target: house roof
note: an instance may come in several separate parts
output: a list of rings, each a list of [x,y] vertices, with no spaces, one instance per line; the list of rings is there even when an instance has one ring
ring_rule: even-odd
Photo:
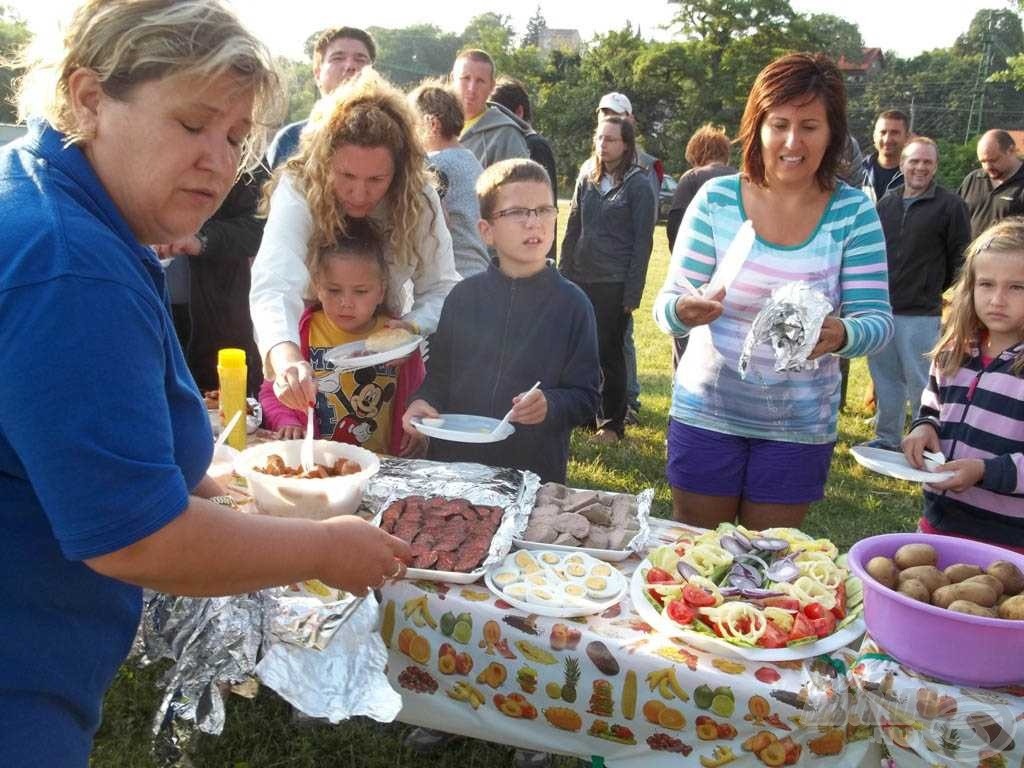
[[[862,49],[862,59],[859,61],[852,61],[841,55],[836,65],[842,71],[859,71],[866,72],[876,62],[880,63],[885,59],[881,48],[873,47],[867,47]]]

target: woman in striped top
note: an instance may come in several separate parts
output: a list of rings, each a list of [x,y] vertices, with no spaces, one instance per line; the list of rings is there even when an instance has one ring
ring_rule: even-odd
[[[668,477],[673,491],[673,512],[677,520],[708,527],[736,519],[752,529],[800,525],[811,502],[822,497],[836,435],[840,387],[838,356],[853,357],[873,352],[887,343],[892,332],[884,239],[875,210],[864,194],[835,179],[847,132],[845,87],[839,70],[826,57],[792,53],[773,62],[758,75],[747,102],[738,137],[743,146],[741,174],[714,179],[703,186],[688,209],[679,232],[668,275],[654,307],[656,323],[673,337],[689,336],[688,348],[677,370],[670,416]],[[775,372],[773,352],[766,344],[756,348],[744,379],[736,369],[742,346],[753,321],[774,288],[795,281],[806,281],[826,296],[839,311],[825,320],[810,358],[820,360],[813,370]],[[747,218],[758,235],[748,258],[728,290],[698,299],[682,288],[685,280],[698,287],[708,284],[719,260]]]
[[[1024,552],[1024,219],[1006,219],[981,234],[969,248],[939,342],[935,347],[928,385],[922,396],[920,416],[901,445],[909,462],[921,468],[923,450],[943,451],[948,461],[936,470],[955,472],[951,479],[924,485],[925,509],[919,527],[926,532],[975,538]]]

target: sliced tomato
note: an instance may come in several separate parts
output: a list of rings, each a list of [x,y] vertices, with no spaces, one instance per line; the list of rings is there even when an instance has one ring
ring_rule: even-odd
[[[661,583],[674,583],[676,580],[672,574],[662,569],[655,567],[651,567],[646,574],[646,582],[650,584]]]
[[[789,639],[787,633],[781,630],[770,618],[766,623],[766,628],[764,633],[758,641],[757,645],[764,648],[779,648],[785,646]]]
[[[714,596],[697,586],[688,583],[682,590],[682,597],[685,602],[692,607],[702,607],[713,606],[715,602]]]
[[[800,611],[800,604],[797,599],[788,597],[773,597],[763,599],[758,602],[765,607],[774,607],[791,611]]]
[[[827,612],[821,604],[816,602],[812,602],[803,607],[803,613],[807,618],[812,620],[821,619]]]
[[[804,638],[816,636],[817,634],[811,620],[807,618],[804,614],[798,612],[794,616],[794,624],[788,636],[788,641],[790,642]]]
[[[836,604],[831,611],[837,620],[842,621],[846,616],[846,591],[845,582],[840,583],[836,591]]]
[[[648,589],[647,594],[658,604],[664,606],[665,596],[660,593],[654,589]]]
[[[691,607],[687,605],[683,599],[678,598],[669,602],[666,606],[665,611],[672,620],[682,625],[688,625],[692,623],[696,615],[695,611]]]
[[[831,635],[835,629],[837,622],[836,617],[830,612],[825,612],[821,618],[811,619],[811,623],[814,627],[815,633],[820,639]]]

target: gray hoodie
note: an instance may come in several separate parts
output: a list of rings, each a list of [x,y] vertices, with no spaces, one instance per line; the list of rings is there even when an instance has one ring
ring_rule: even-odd
[[[471,151],[485,168],[499,161],[514,158],[529,158],[529,151],[522,131],[513,117],[500,107],[491,105],[480,119],[461,135],[459,140],[462,146]]]

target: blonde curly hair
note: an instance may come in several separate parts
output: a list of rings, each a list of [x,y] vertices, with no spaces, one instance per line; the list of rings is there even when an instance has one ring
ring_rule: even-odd
[[[387,221],[372,220],[379,238],[386,243],[392,259],[397,266],[412,266],[422,258],[421,244],[416,239],[423,217],[436,215],[424,191],[429,182],[425,152],[416,133],[417,119],[402,93],[374,71],[368,68],[318,102],[301,137],[297,153],[275,171],[264,196],[264,209],[269,203],[270,195],[284,173],[288,173],[309,205],[314,231],[307,246],[307,264],[311,263],[316,254],[349,235],[350,221],[334,191],[334,176],[331,163],[337,149],[344,145],[372,148],[385,147],[392,153],[394,175],[384,199],[390,211]]]

